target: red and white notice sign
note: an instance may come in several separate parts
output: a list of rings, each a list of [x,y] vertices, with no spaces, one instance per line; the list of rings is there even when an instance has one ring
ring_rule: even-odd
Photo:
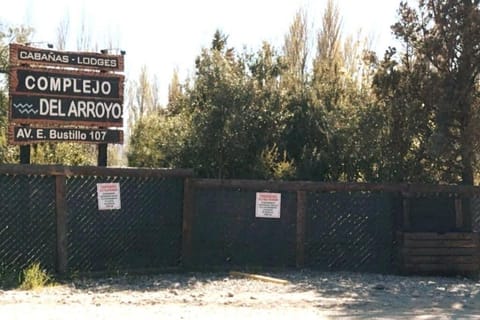
[[[97,187],[98,207],[99,210],[110,210],[121,209],[120,187],[120,183],[97,183]]]
[[[258,192],[256,195],[256,205],[255,216],[258,218],[280,218],[281,198],[281,193],[275,193]]]

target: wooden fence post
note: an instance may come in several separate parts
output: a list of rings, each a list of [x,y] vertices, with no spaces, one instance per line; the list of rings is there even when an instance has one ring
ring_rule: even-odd
[[[97,147],[97,166],[102,167],[107,167],[108,159],[108,144],[98,144]]]
[[[62,274],[66,273],[67,269],[68,256],[67,249],[67,216],[66,193],[66,175],[56,175],[55,178],[55,183],[56,215],[56,244],[57,250],[56,265],[57,273]]]
[[[296,211],[297,216],[296,243],[296,267],[300,268],[304,267],[305,259],[305,240],[306,218],[305,220],[306,212],[306,192],[298,190],[297,193],[297,213]]]
[[[410,213],[411,215],[410,206],[411,204],[410,195],[403,194],[402,206],[403,210],[402,229],[404,231],[406,231],[410,230],[411,226],[411,220]]]
[[[458,196],[457,196],[454,201],[455,201],[455,218],[456,216],[455,223],[456,224],[455,226],[457,230],[462,229],[464,226],[464,216],[462,202],[462,198]]]
[[[194,189],[192,185],[192,180],[190,177],[186,177],[184,181],[184,188],[183,211],[183,216],[182,239],[182,262],[184,267],[190,267],[192,263],[191,259],[192,249],[192,230],[194,210]]]
[[[31,160],[31,145],[20,145],[19,150],[20,148],[20,164],[30,164]]]

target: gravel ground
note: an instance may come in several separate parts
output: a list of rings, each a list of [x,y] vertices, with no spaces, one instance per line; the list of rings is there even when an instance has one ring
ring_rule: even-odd
[[[7,319],[192,319],[337,319],[480,319],[480,281],[462,278],[420,277],[406,277],[372,274],[342,273],[326,273],[304,271],[263,274],[279,279],[289,280],[287,284],[283,284],[259,280],[223,273],[164,274],[152,276],[129,276],[101,279],[78,280],[68,283],[31,291],[12,290],[0,291],[0,319]]]

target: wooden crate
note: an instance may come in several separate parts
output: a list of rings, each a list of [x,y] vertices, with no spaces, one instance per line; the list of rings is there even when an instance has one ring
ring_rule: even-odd
[[[405,272],[409,274],[415,273],[420,274],[461,274],[465,275],[478,274],[480,271],[480,254],[479,233],[464,233],[456,232],[443,234],[433,233],[401,233],[401,269]]]

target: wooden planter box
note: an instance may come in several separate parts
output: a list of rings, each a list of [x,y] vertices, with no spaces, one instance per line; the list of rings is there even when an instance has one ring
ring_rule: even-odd
[[[475,275],[480,272],[480,242],[478,233],[471,233],[456,232],[443,234],[435,233],[404,233],[400,234],[401,256],[401,267],[402,271],[408,274],[447,274]]]

